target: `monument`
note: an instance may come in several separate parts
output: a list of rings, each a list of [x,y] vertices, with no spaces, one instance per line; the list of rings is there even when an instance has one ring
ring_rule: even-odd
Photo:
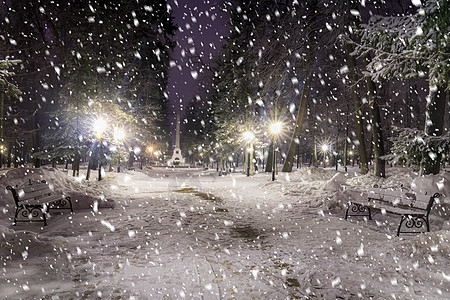
[[[168,165],[171,166],[183,166],[185,162],[182,156],[180,146],[180,112],[178,109],[177,113],[176,132],[176,138],[175,149],[174,147],[172,158],[168,161]]]

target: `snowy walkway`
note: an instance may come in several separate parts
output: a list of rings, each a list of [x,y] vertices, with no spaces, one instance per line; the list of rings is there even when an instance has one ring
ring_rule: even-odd
[[[54,216],[44,229],[35,224],[5,227],[1,253],[3,267],[0,284],[1,296],[6,299],[31,298],[62,299],[76,298],[157,299],[273,299],[299,298],[332,299],[450,299],[449,232],[444,230],[405,239],[395,238],[395,225],[391,229],[380,226],[343,220],[341,209],[330,209],[322,203],[328,198],[336,200],[336,193],[328,193],[320,188],[325,182],[319,181],[306,183],[282,180],[275,182],[269,182],[266,174],[248,178],[238,173],[222,177],[196,170],[152,170],[147,173],[133,172],[112,175],[101,184],[109,184],[116,204],[114,209],[79,210],[72,216],[67,214]],[[8,242],[15,245],[12,253],[7,254]]]

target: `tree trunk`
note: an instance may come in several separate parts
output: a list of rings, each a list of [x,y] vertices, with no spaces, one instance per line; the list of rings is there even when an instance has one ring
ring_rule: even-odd
[[[92,163],[91,159],[89,159],[88,164],[86,176],[86,180],[89,180],[90,179],[91,167]]]
[[[0,87],[0,142],[3,146],[4,140],[4,111],[5,93],[6,93],[5,86],[4,82],[1,82]]]
[[[134,151],[130,151],[129,156],[128,162],[128,166],[129,168],[133,168],[134,167],[134,163],[135,159]]]
[[[272,172],[273,158],[273,146],[274,148],[273,141],[269,146],[267,158],[265,169],[265,172],[269,173]]]
[[[11,163],[12,163],[11,159],[12,153],[12,144],[10,141],[8,144],[7,151],[8,155],[7,153],[7,168],[11,168]]]
[[[40,150],[40,130],[39,125],[37,120],[38,116],[36,116],[38,115],[34,116],[33,124],[32,143],[33,153],[39,152]],[[33,164],[35,168],[39,168],[41,165],[41,161],[39,158],[35,158],[33,155]]]
[[[18,146],[17,144],[14,149],[14,168],[18,168],[19,166],[20,159],[19,155],[19,151]],[[40,164],[39,165],[40,167]]]
[[[81,156],[78,148],[77,148],[75,153],[74,164],[75,162],[74,172],[73,176],[79,176],[80,164]]]
[[[344,169],[346,173],[348,170],[347,164],[348,158],[348,138],[349,140],[348,134],[349,124],[348,120],[349,114],[349,106],[347,103],[346,121],[346,126],[345,131],[346,131],[345,135],[344,148]]]
[[[358,79],[356,66],[356,62],[355,58],[350,54],[353,52],[353,48],[351,45],[347,45],[349,67],[352,86],[352,90],[353,100],[355,108],[355,112],[356,134],[358,142],[358,149],[360,160],[360,166],[362,175],[368,173],[368,164],[366,151],[364,134],[364,130],[362,122],[361,113],[362,101],[361,101],[358,89]]]
[[[445,109],[446,99],[448,96],[448,92],[446,92],[445,86],[439,86],[435,88],[430,87],[429,96],[429,102],[427,102],[426,110],[425,133],[430,136],[441,136],[443,132],[444,127]],[[427,164],[422,166],[420,174],[424,175],[429,174],[438,174],[440,171],[440,161],[442,157],[441,153],[436,148],[435,151],[436,157],[433,159],[431,164]],[[428,155],[428,153],[424,153],[424,155]]]
[[[298,111],[294,131],[291,138],[290,144],[286,158],[283,167],[282,172],[292,172],[293,163],[294,157],[296,153],[297,146],[296,140],[299,140],[300,134],[302,130],[306,113],[307,103],[310,93],[313,70],[312,66],[308,73],[303,87],[302,94],[300,101],[300,105]]]
[[[366,78],[368,92],[369,102],[371,113],[372,129],[374,149],[374,175],[380,177],[385,177],[385,160],[379,158],[385,155],[384,148],[384,144],[382,132],[381,122],[381,118],[377,101],[376,96],[376,87],[374,82],[370,78]]]

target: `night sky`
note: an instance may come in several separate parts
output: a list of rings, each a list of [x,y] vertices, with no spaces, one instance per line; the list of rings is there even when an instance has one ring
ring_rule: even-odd
[[[201,0],[197,1],[187,0],[172,0],[168,2],[172,10],[175,18],[174,22],[179,27],[174,37],[177,45],[174,50],[172,60],[170,64],[168,89],[169,101],[171,105],[170,112],[174,120],[175,111],[186,106],[198,93],[214,57],[218,56],[221,48],[228,33],[227,23],[228,21],[228,13],[223,7],[219,5],[220,0]]]

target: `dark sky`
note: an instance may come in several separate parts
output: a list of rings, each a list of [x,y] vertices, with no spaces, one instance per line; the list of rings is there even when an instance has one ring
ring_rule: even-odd
[[[174,51],[171,66],[169,70],[169,82],[168,86],[169,102],[171,105],[171,114],[175,117],[175,111],[186,106],[198,93],[204,77],[206,68],[212,63],[212,58],[218,56],[221,47],[228,32],[227,24],[228,20],[228,14],[224,8],[220,4],[221,0],[170,0],[169,4],[172,10],[175,18],[174,22],[178,25],[179,28],[173,39],[178,43]]]

